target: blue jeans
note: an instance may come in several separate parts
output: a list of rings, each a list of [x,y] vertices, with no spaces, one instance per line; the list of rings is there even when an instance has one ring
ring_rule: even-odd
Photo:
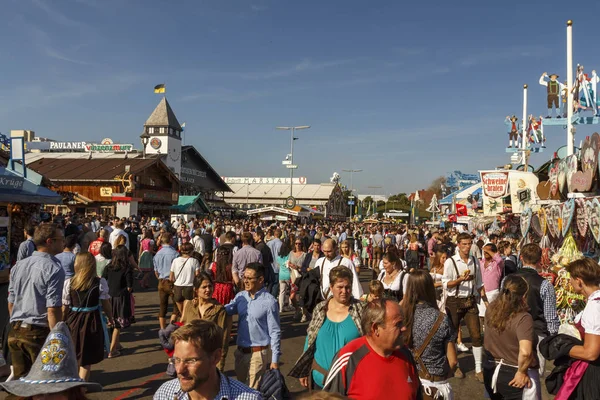
[[[267,289],[268,292],[276,298],[274,299],[278,299],[279,293],[279,273],[275,273],[274,275],[275,277],[274,282],[270,284],[268,288]]]

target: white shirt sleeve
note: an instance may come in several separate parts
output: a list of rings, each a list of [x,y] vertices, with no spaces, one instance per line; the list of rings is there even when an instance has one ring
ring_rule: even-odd
[[[100,296],[99,295],[100,300],[106,300],[110,299],[110,297],[109,292],[108,294],[109,289],[107,281],[103,278],[102,279],[101,277],[99,286]]]
[[[590,301],[586,306],[583,312],[581,319],[581,324],[585,331],[585,333],[596,335],[600,335],[600,301]]]
[[[456,279],[456,272],[452,263],[452,261],[449,257],[445,262],[444,266],[444,270],[442,278],[442,282],[445,283]]]
[[[67,279],[65,279],[63,287],[62,298],[62,302],[63,306],[69,306],[70,304],[70,286],[71,278]]]

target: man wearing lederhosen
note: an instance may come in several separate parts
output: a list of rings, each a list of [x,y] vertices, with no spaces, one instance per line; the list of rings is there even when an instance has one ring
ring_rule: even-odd
[[[475,365],[476,379],[483,383],[482,362],[482,341],[478,307],[478,294],[486,307],[489,306],[482,279],[479,263],[475,257],[470,257],[470,250],[474,240],[469,233],[463,232],[457,236],[458,253],[445,261],[442,282],[447,285],[448,292],[447,305],[452,322],[456,329],[460,329],[460,323],[464,318],[472,341]]]
[[[549,82],[544,79],[549,76],[545,71],[539,79],[539,84],[547,87],[547,100],[548,116],[545,118],[552,118],[552,111],[553,105],[555,109],[557,114],[557,118],[561,118],[560,108],[559,103],[559,98],[563,88],[563,84],[558,81],[559,76],[556,74],[551,74],[549,77]]]

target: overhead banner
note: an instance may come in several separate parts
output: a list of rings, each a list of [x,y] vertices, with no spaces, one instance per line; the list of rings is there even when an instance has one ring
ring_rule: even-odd
[[[509,173],[505,171],[481,171],[482,190],[485,196],[496,199],[501,198],[507,195],[508,191],[509,181]]]
[[[226,184],[290,184],[290,178],[282,177],[222,177]],[[298,184],[303,185],[307,183],[306,177],[297,177],[293,179],[293,184]]]

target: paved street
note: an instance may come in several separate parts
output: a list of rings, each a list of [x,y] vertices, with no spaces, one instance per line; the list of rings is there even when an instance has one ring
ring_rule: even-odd
[[[165,373],[167,356],[161,348],[158,341],[157,301],[158,297],[156,290],[136,293],[136,323],[122,333],[122,343],[125,348],[120,358],[107,359],[92,368],[92,380],[101,383],[104,388],[104,392],[88,395],[93,399],[150,399],[159,386],[168,379]],[[281,370],[287,374],[300,354],[304,344],[307,324],[296,323],[292,321],[292,313],[288,312],[282,315],[282,348],[283,352]],[[453,379],[452,384],[455,391],[455,399],[483,399],[483,385],[478,383],[473,376],[473,358],[461,354],[461,363],[468,374],[464,380]],[[233,377],[233,353],[235,349],[234,344],[229,351],[226,367],[226,374]],[[288,378],[287,383],[291,393],[298,394],[303,391],[296,379]],[[362,273],[361,280],[364,287],[368,281],[368,274]],[[543,399],[551,399],[548,395]],[[6,398],[1,394],[0,398]]]

